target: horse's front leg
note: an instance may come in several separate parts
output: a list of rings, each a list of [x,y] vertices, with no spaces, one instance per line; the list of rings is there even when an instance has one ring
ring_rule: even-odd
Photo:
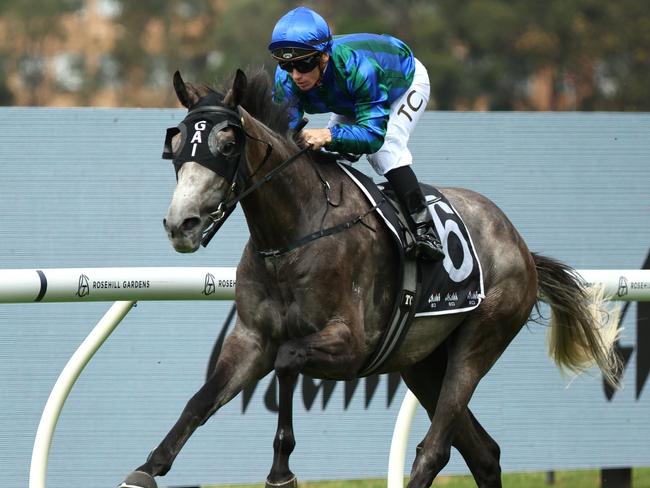
[[[280,486],[288,488],[297,487],[297,481],[295,476],[289,468],[289,457],[295,446],[292,417],[293,393],[298,373],[293,371],[289,372],[282,371],[282,373],[278,372],[279,390],[279,408],[277,429],[273,445],[274,449],[274,454],[272,467],[270,473],[267,478],[266,485],[267,488],[272,488]]]
[[[170,469],[175,458],[194,431],[222,406],[248,385],[266,375],[272,368],[273,352],[260,336],[237,326],[234,331],[226,340],[213,373],[195,395],[189,400],[179,418],[162,442],[151,452],[146,462],[135,471],[134,479],[145,478],[151,480],[150,484],[135,484],[128,478],[122,486],[155,486],[152,477],[165,475]]]
[[[329,322],[323,330],[305,337],[289,341],[280,346],[275,363],[275,368],[279,383],[279,402],[278,425],[274,442],[274,453],[273,464],[266,483],[266,488],[289,488],[297,486],[296,478],[289,467],[289,458],[295,446],[295,440],[292,421],[292,411],[293,393],[298,375],[307,368],[311,371],[323,371],[328,377],[339,377],[343,379],[353,378],[361,365],[361,342],[350,325],[339,320]]]

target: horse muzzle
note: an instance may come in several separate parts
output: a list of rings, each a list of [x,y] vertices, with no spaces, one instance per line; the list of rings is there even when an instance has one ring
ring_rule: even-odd
[[[163,220],[163,225],[167,233],[167,235],[172,245],[177,252],[186,253],[191,253],[196,251],[200,245],[204,226],[202,220],[199,215],[187,215],[180,218],[168,214]]]

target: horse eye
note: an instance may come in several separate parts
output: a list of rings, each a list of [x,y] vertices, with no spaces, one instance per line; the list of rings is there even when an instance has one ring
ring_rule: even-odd
[[[225,156],[227,157],[232,156],[236,154],[237,146],[236,142],[233,140],[226,140],[228,141],[223,141],[223,143],[219,145],[219,152]]]

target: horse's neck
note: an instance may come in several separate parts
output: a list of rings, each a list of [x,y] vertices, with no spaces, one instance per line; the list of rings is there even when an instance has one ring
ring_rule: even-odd
[[[257,248],[262,250],[281,249],[307,234],[315,231],[326,205],[320,181],[314,168],[310,167],[310,163],[305,155],[291,163],[242,201],[242,208],[245,214],[253,242]],[[292,155],[285,152],[281,154],[272,154],[267,164],[260,168],[252,183],[264,177]]]

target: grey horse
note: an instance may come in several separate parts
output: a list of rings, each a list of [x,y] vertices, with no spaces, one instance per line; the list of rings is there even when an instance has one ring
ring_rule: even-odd
[[[225,96],[209,88],[185,83],[177,72],[173,81],[179,101],[190,110],[200,108],[224,118],[210,134],[210,147],[219,168],[189,160],[176,165],[178,182],[164,224],[173,247],[180,252],[194,252],[199,248],[203,235],[215,220],[224,217],[224,204],[239,199],[251,234],[237,269],[236,295],[237,315],[235,327],[226,339],[212,374],[187,404],[175,425],[142,465],[129,475],[122,486],[155,487],[154,477],[166,474],[183,445],[199,426],[245,388],[275,370],[280,388],[277,432],[273,444],[274,456],[266,487],[296,487],[296,478],[288,464],[295,445],[292,423],[292,396],[298,375],[337,380],[354,380],[377,346],[391,311],[398,287],[396,251],[389,235],[361,192],[324,153],[305,151],[292,137],[285,110],[271,101],[271,80],[261,71],[247,75],[238,70]],[[617,360],[613,350],[618,324],[608,319],[601,297],[593,296],[571,267],[532,252],[504,213],[486,197],[464,188],[442,188],[444,194],[462,216],[472,236],[484,273],[485,298],[475,310],[460,314],[415,318],[400,348],[384,364],[379,373],[398,372],[430,416],[431,426],[417,448],[408,488],[427,488],[449,460],[452,445],[461,453],[479,487],[501,487],[500,448],[467,407],[474,390],[527,321],[541,297],[552,306],[549,353],[561,368],[576,372],[596,364],[609,382],[615,383]],[[362,215],[362,223],[344,231],[291,247],[305,236]],[[171,137],[171,151],[181,150],[183,133]],[[340,199],[335,207],[327,197],[325,182]],[[281,249],[292,249],[283,253],[269,252]]]

